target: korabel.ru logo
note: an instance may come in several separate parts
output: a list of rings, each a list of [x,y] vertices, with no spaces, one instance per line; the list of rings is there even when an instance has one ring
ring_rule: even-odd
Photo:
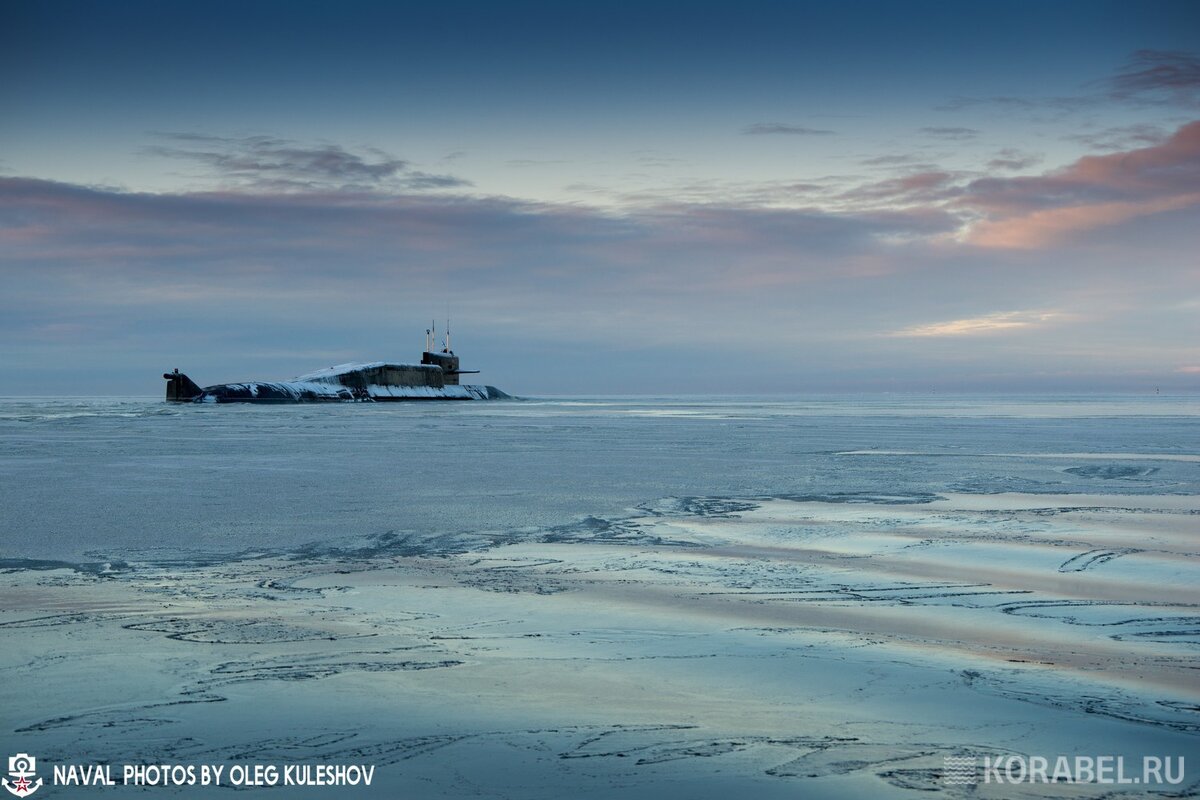
[[[36,777],[36,758],[22,752],[8,758],[9,777],[14,780],[0,779],[0,784],[12,794],[18,797],[28,797],[38,790],[44,782],[39,777],[34,783],[32,779]]]
[[[1004,754],[995,756],[945,755],[942,777],[943,785],[1003,784],[1039,783],[1145,785],[1178,785],[1185,780],[1185,761],[1183,756],[1143,756],[1140,760],[1119,755],[1059,755],[1055,756]]]

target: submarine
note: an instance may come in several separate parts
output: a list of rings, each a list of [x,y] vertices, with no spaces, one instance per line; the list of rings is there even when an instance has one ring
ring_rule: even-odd
[[[460,375],[475,374],[479,371],[460,369],[460,358],[451,350],[448,324],[442,350],[436,351],[436,326],[426,330],[425,348],[419,364],[376,362],[340,364],[305,374],[288,381],[275,382],[259,381],[220,384],[201,388],[189,377],[177,369],[162,375],[166,381],[166,401],[171,402],[212,403],[277,403],[478,400],[512,399],[509,395],[493,386],[460,383]]]

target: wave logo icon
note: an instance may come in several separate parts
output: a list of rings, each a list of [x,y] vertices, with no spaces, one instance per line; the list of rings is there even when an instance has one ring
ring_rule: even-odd
[[[22,752],[9,757],[9,777],[13,778],[12,783],[7,779],[0,779],[0,784],[12,794],[18,797],[28,797],[35,793],[43,784],[43,780],[39,778],[32,784],[31,779],[36,777],[36,758]]]
[[[977,783],[976,774],[976,758],[972,756],[958,756],[946,755],[944,758],[943,785],[969,785]]]

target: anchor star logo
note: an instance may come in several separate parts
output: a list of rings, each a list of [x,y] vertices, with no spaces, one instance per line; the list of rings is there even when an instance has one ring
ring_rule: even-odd
[[[9,758],[9,776],[14,779],[11,784],[8,779],[0,779],[0,784],[12,794],[17,797],[28,797],[34,794],[43,784],[43,780],[39,778],[35,783],[30,783],[30,778],[36,777],[36,758],[24,753],[19,753]]]

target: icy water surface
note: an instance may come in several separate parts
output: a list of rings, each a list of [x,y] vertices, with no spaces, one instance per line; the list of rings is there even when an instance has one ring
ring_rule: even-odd
[[[1195,795],[1200,771],[1200,404],[1183,397],[873,397],[778,398],[615,398],[474,403],[243,407],[170,406],[154,399],[0,400],[1,746],[52,762],[375,764],[374,784],[356,797],[834,797]],[[1103,785],[946,783],[945,757],[1121,755],[1140,777],[1142,756],[1187,757],[1185,781],[1169,785]],[[193,795],[199,788],[157,788],[145,792]],[[58,797],[98,790],[47,786]],[[241,789],[279,797],[296,789]]]

